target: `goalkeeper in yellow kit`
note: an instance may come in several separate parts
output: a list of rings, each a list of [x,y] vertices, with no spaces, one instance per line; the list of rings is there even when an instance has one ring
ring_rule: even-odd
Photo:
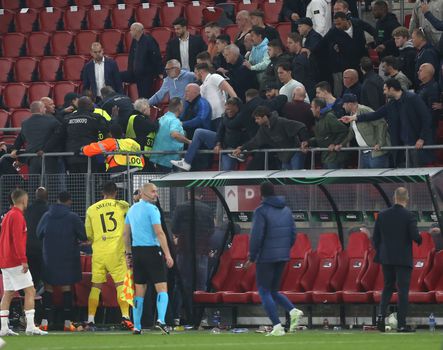
[[[129,305],[126,301],[120,300],[119,296],[123,289],[123,284],[126,272],[125,251],[123,236],[125,217],[130,205],[125,201],[116,199],[117,193],[117,188],[116,184],[112,182],[107,182],[103,188],[103,199],[87,208],[85,226],[88,239],[92,244],[92,287],[89,295],[88,304],[88,327],[91,331],[95,329],[95,314],[98,306],[102,285],[107,281],[107,273],[110,274],[115,284],[117,292],[117,301],[120,307],[122,315],[121,326],[126,329],[132,330],[133,326],[129,316]]]

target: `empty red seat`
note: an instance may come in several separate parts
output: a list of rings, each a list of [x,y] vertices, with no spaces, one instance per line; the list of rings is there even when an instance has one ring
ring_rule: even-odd
[[[427,275],[424,280],[427,290],[435,293],[435,299],[437,303],[443,303],[443,251],[438,251],[440,252],[435,253],[431,270]]]
[[[65,95],[70,92],[77,92],[78,86],[78,85],[72,82],[69,82],[63,81],[61,82],[57,82],[54,86],[54,92],[53,97],[54,95],[54,101],[56,106],[60,106],[63,105]]]
[[[155,23],[159,10],[158,6],[152,5],[147,3],[143,3],[140,7],[136,8],[135,13],[135,15],[136,21],[142,23],[145,29],[148,29],[154,27]]]
[[[27,55],[40,57],[43,56],[48,55],[50,51],[50,47],[49,43],[50,39],[50,34],[45,32],[35,32],[29,34],[27,41]]]
[[[311,293],[312,301],[315,303],[323,303],[328,295],[326,293],[334,291],[331,285],[331,280],[337,268],[337,261],[338,255],[342,250],[338,235],[334,233],[326,233],[320,235],[317,250],[307,258],[309,267],[302,279],[301,284],[305,290],[309,290],[308,285],[312,283]]]
[[[36,27],[38,16],[38,11],[33,9],[27,8],[23,8],[17,13],[16,14],[15,19],[16,31],[22,33],[27,33],[31,32],[36,29]]]
[[[85,9],[77,6],[71,6],[67,8],[66,7],[63,18],[64,25],[64,29],[70,31],[70,30],[75,31],[80,31],[78,30],[86,29],[86,20],[85,22],[86,11]]]
[[[281,0],[265,0],[262,5],[262,9],[264,13],[264,22],[268,24],[275,24],[279,22],[279,17],[282,7],[283,1]]]
[[[202,10],[202,15],[204,24],[205,23],[214,22],[218,22],[222,16],[224,12],[223,8],[218,7],[214,7],[210,6],[211,7],[204,7]]]
[[[79,31],[75,37],[75,41],[76,53],[79,55],[88,55],[90,54],[91,46],[92,43],[97,41],[97,37],[98,33],[94,31],[84,30],[86,31]]]
[[[9,122],[9,114],[6,110],[0,109],[0,129],[2,128],[6,128],[8,126]],[[0,130],[0,137],[2,137],[4,135],[4,131]]]
[[[34,101],[39,100],[43,97],[51,97],[52,95],[52,85],[46,82],[37,82],[30,84],[30,85],[28,89],[28,100],[30,103]]]
[[[8,33],[3,35],[2,40],[2,50],[3,56],[8,57],[17,57],[26,55],[26,49],[25,42],[26,38],[24,34],[18,33]]]
[[[114,57],[120,72],[126,71],[127,70],[128,60],[128,54],[119,54]]]
[[[44,7],[46,3],[46,1],[44,0],[25,0],[26,7],[35,9],[39,9]]]
[[[194,294],[194,301],[197,303],[218,303],[222,302],[229,303],[248,303],[250,300],[250,295],[247,293],[242,293],[241,286],[241,282],[245,273],[243,266],[243,263],[247,260],[249,241],[249,236],[246,234],[239,234],[234,236],[232,246],[221,255],[219,267],[211,282],[213,287],[217,292],[195,291]]]
[[[73,53],[73,41],[74,35],[72,32],[64,31],[58,31],[53,34],[51,40],[51,51],[52,55],[59,56],[65,56]]]
[[[15,15],[13,11],[5,9],[0,9],[0,34],[3,34],[9,32],[11,28],[11,25],[13,22]]]
[[[172,32],[167,28],[163,27],[157,27],[159,28],[154,28],[149,32],[152,36],[157,42],[159,46],[162,55],[166,54],[166,49],[168,41],[170,40],[172,36]]]
[[[110,10],[108,7],[104,7],[99,5],[95,5],[90,9],[89,9],[87,14],[88,20],[88,29],[93,30],[101,30],[112,27],[111,26],[110,17]]]
[[[29,110],[27,109],[16,109],[18,110],[14,110],[11,114],[11,127],[14,128],[20,128],[23,122],[31,117],[31,114]]]
[[[52,6],[56,7],[63,8],[67,7],[70,3],[70,0],[51,0],[51,2]]]
[[[286,43],[288,35],[291,31],[291,23],[287,22],[288,23],[284,22],[285,23],[281,23],[277,24],[276,28],[278,32],[283,43]]]
[[[59,57],[44,57],[40,60],[39,67],[39,72],[40,80],[43,81],[56,81],[60,79],[61,77],[61,61]]]
[[[80,7],[91,7],[94,3],[96,1],[92,0],[74,0],[74,4]]]
[[[14,66],[14,72],[15,80],[19,82],[29,82],[37,80],[37,66],[38,62],[35,58],[29,57],[23,57],[17,59]]]
[[[13,76],[12,73],[13,63],[12,59],[6,58],[0,58],[0,83],[3,83],[7,82],[12,81]]]
[[[192,26],[201,27],[203,24],[203,15],[202,13],[204,8],[206,8],[206,5],[201,3],[198,1],[193,1],[185,6],[185,16],[189,25]]]
[[[54,7],[48,7],[41,10],[39,14],[40,31],[47,32],[53,32],[57,30],[63,29],[63,25],[62,20],[63,12],[61,9]]]
[[[258,9],[259,4],[258,3],[257,1],[252,0],[243,0],[237,3],[237,12],[242,10],[251,11]]]
[[[123,34],[120,30],[114,29],[110,29],[108,30],[104,30],[100,35],[100,43],[102,44],[105,54],[109,54],[112,55],[119,53],[123,51],[123,41],[122,43]]]
[[[63,63],[63,79],[68,81],[71,80],[77,81],[82,80],[82,74],[83,68],[87,60],[88,59],[84,56],[69,56],[64,58]]]
[[[100,0],[98,1],[100,5],[116,5],[118,2],[118,0]]]
[[[20,108],[25,106],[25,99],[27,88],[26,84],[20,83],[10,83],[6,85],[3,91],[3,105],[8,108]]]
[[[231,37],[231,42],[234,42],[237,35],[239,31],[237,25],[233,24],[234,25],[229,25],[225,27],[224,26],[224,30],[225,34],[229,35],[230,39]]]
[[[19,0],[2,0],[1,5],[0,7],[4,9],[15,10],[19,9],[21,6],[21,1]]]
[[[134,21],[134,9],[132,6],[128,6],[124,4],[121,4],[116,7],[112,9],[111,16],[112,28],[124,30],[127,30]]]
[[[182,16],[184,7],[180,4],[176,4],[172,2],[166,2],[161,6],[159,11],[160,25],[166,27],[172,27],[172,24],[177,18]]]

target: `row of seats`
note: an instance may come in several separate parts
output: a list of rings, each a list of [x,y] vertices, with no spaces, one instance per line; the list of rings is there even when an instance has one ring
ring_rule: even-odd
[[[291,251],[290,260],[287,265],[282,279],[281,292],[296,304],[353,303],[379,303],[383,286],[383,275],[379,264],[373,262],[375,253],[367,236],[362,233],[354,233],[350,235],[347,249],[343,250],[337,235],[333,233],[321,234],[317,249],[313,250],[306,234],[298,233],[296,242]],[[257,291],[255,280],[255,266],[244,271],[243,264],[247,259],[249,240],[248,235],[236,235],[233,241],[232,247],[223,253],[218,270],[212,280],[212,286],[216,292],[196,291],[194,295],[194,301],[198,304],[216,304],[221,303],[230,304],[261,303],[260,297]],[[427,233],[421,233],[423,240],[422,246],[413,245],[414,266],[411,278],[411,285],[409,298],[411,303],[443,303],[443,251],[435,254],[435,247],[431,236]],[[395,303],[398,295],[394,293],[391,302]]]
[[[48,7],[40,9],[24,8],[15,11],[4,9],[0,17],[0,33],[15,31],[23,33],[28,33],[34,31],[44,31],[51,32],[57,30],[67,30],[76,31],[84,29],[97,30],[114,28],[119,29],[127,29],[134,21],[141,22],[147,29],[158,25],[171,27],[173,22],[177,17],[184,16],[188,21],[188,25],[200,27],[206,22],[212,19],[218,20],[225,7],[216,6],[217,11],[211,2],[192,1],[188,4],[170,2],[160,5],[149,3],[144,3],[139,6],[129,6],[122,4],[115,7],[96,5],[90,8],[86,7],[73,6],[63,9],[55,7]],[[265,13],[265,22],[270,23],[277,23],[282,4],[281,0],[275,1],[269,0],[261,5]],[[228,4],[227,9],[231,12],[230,16],[235,16],[236,11],[245,10],[250,11],[259,8],[259,3],[245,0],[243,2]]]

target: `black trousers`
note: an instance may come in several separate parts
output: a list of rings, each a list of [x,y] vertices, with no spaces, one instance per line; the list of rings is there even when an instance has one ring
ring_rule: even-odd
[[[408,309],[408,297],[412,268],[408,266],[386,265],[382,265],[382,269],[384,278],[384,286],[381,300],[379,308],[379,314],[386,318],[386,313],[389,302],[397,284],[398,298],[397,304],[398,306],[397,314],[398,328],[406,326],[406,317]]]
[[[150,75],[142,75],[136,76],[133,72],[129,71],[125,71],[121,73],[122,81],[130,83],[136,83],[139,97],[140,98],[144,97],[145,98],[149,98],[153,93],[152,89],[153,81],[153,77]]]

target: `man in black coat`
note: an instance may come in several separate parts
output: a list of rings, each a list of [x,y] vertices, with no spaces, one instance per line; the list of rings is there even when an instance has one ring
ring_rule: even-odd
[[[373,4],[372,11],[373,15],[376,20],[376,29],[377,37],[375,38],[377,45],[376,51],[383,57],[389,55],[398,56],[399,53],[394,40],[392,36],[392,33],[396,28],[401,26],[395,14],[389,12],[388,6],[386,2],[382,0],[378,0]]]
[[[35,199],[33,203],[29,205],[25,213],[25,217],[27,226],[27,241],[26,252],[29,267],[35,287],[37,288],[41,280],[42,266],[42,244],[36,234],[38,224],[44,213],[48,211],[48,191],[43,187],[39,187],[35,193]]]
[[[297,32],[297,20],[306,16],[306,10],[308,1],[300,0],[284,0],[283,2],[282,9],[280,13],[280,21],[290,21],[292,24],[292,32]]]
[[[344,122],[348,122],[354,120],[361,122],[376,120],[382,118],[386,118],[389,128],[392,146],[415,146],[416,150],[409,150],[409,167],[419,167],[424,165],[431,160],[431,155],[422,149],[424,144],[428,145],[433,143],[431,128],[432,117],[428,109],[423,101],[417,94],[403,91],[398,80],[391,78],[386,81],[384,87],[384,92],[389,102],[374,112],[361,114],[357,116],[347,117],[340,118]],[[394,158],[394,166],[401,167],[405,165],[404,152],[399,152]]]
[[[136,22],[131,25],[130,30],[130,34],[133,39],[130,47],[128,59],[128,67],[127,71],[121,73],[122,80],[125,82],[136,83],[138,91],[139,97],[150,97],[154,78],[161,74],[163,70],[162,64],[162,60],[158,44],[153,37],[144,33],[144,26],[140,23]]]
[[[379,75],[374,72],[373,66],[372,62],[369,57],[363,57],[360,62],[360,69],[363,75],[363,81],[361,87],[361,92],[360,103],[373,109],[376,110],[385,104],[385,98],[383,92],[384,81]]]
[[[183,69],[193,71],[196,63],[196,56],[200,53],[207,50],[207,46],[201,36],[193,35],[190,34],[187,28],[187,20],[179,16],[173,23],[174,30],[176,37],[171,39],[167,44],[166,55],[166,60],[176,59],[180,62]]]
[[[417,94],[422,98],[432,116],[432,122],[433,140],[435,140],[438,128],[438,124],[440,116],[440,110],[436,110],[432,107],[434,103],[438,103],[440,100],[440,93],[438,84],[434,78],[435,73],[434,68],[431,64],[425,63],[420,66],[418,73],[418,78],[420,82],[420,86],[417,90]]]
[[[126,95],[119,93],[115,92],[112,87],[106,86],[101,90],[102,98],[102,102],[100,106],[105,111],[114,118],[116,118],[123,130],[126,130],[129,117],[131,116],[133,109],[133,105],[131,99]]]
[[[409,199],[408,190],[403,187],[398,187],[394,193],[394,206],[380,212],[375,223],[373,241],[376,252],[374,260],[382,265],[384,280],[384,284],[377,323],[377,327],[381,332],[385,332],[385,318],[388,305],[395,287],[397,284],[398,296],[398,310],[397,315],[398,325],[397,332],[411,332],[412,330],[406,326],[406,318],[408,306],[408,296],[413,265],[412,244],[413,241],[420,245],[422,240],[417,227],[417,220],[415,215],[406,209]]]

